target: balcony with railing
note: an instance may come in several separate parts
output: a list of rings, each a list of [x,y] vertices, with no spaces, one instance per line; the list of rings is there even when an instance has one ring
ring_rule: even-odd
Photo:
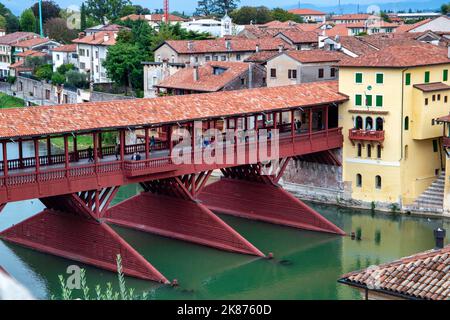
[[[444,136],[442,142],[443,147],[446,148],[450,148],[450,137],[446,136]]]
[[[385,138],[385,131],[383,130],[373,130],[353,129],[349,129],[349,138],[352,142],[356,141],[375,142],[382,144]]]

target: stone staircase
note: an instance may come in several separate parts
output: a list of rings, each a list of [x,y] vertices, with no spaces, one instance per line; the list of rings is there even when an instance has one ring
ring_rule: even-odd
[[[422,211],[435,211],[442,212],[443,208],[444,191],[445,181],[445,172],[442,172],[438,178],[419,196],[413,204],[411,209],[419,209]]]

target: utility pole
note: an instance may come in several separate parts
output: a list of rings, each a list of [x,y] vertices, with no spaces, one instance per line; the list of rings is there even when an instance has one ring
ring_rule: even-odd
[[[39,17],[40,33],[40,37],[43,38],[44,36],[43,28],[42,13],[42,0],[39,0]]]

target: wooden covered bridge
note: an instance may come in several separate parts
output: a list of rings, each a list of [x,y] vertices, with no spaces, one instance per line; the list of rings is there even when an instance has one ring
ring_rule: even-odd
[[[264,256],[264,254],[212,212],[217,212],[309,230],[343,235],[343,231],[328,221],[315,211],[279,187],[278,182],[291,158],[317,154],[325,162],[331,151],[342,146],[343,136],[338,124],[338,105],[349,98],[338,92],[337,82],[322,82],[290,86],[215,93],[209,94],[77,104],[73,105],[4,109],[0,111],[0,141],[2,145],[0,164],[0,211],[9,202],[38,198],[47,207],[44,211],[0,233],[2,239],[44,252],[75,260],[109,270],[116,271],[115,258],[118,253],[122,256],[124,273],[131,276],[168,283],[167,279],[115,232],[110,228],[106,222],[239,253]],[[182,127],[192,134],[199,121],[202,129],[215,129],[219,132],[230,130],[248,132],[270,131],[266,143],[279,145],[278,153],[270,156],[281,164],[274,171],[266,172],[267,166],[257,152],[256,158],[251,155],[252,147],[259,148],[260,135],[253,139],[244,138],[243,148],[238,148],[237,137],[231,143],[232,157],[225,162],[188,161],[180,163],[174,161],[174,151],[181,142],[187,142],[173,133]],[[217,152],[226,146],[217,136],[205,145],[197,146],[193,137],[181,151],[189,159]],[[139,183],[144,191],[139,195],[113,206],[109,206],[120,186]],[[206,184],[213,170],[222,170],[223,178],[216,182]],[[90,137],[92,144],[89,148],[79,148],[81,137]],[[64,147],[58,149],[51,147],[57,139]],[[116,143],[106,145],[111,136]]]

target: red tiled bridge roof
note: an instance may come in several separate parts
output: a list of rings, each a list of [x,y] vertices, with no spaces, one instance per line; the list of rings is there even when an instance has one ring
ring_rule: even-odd
[[[335,80],[330,82],[309,83],[282,87],[266,88],[181,96],[172,96],[149,99],[141,99],[88,103],[59,106],[50,106],[6,109],[0,110],[0,138],[9,138],[39,136],[51,134],[59,134],[75,132],[85,132],[98,129],[135,127],[149,125],[180,122],[190,120],[227,116],[238,114],[247,114],[265,111],[302,107],[346,101],[348,97],[338,92],[338,84]]]

